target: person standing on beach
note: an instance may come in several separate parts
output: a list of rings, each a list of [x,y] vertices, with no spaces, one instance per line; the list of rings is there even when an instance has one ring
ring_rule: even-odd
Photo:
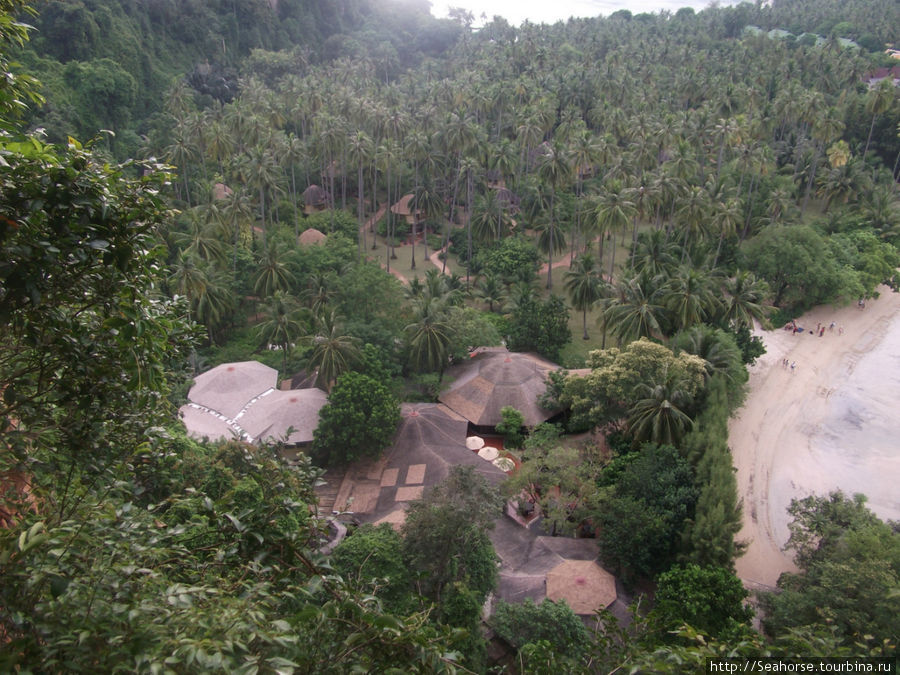
[[[829,329],[830,332],[833,332],[835,327],[835,323],[833,320],[830,324]]]
[[[796,364],[796,362],[791,362],[790,367],[792,375],[793,374],[795,370]]]

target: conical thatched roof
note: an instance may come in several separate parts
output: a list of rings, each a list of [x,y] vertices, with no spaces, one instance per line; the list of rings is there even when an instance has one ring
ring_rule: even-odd
[[[188,400],[220,413],[232,419],[254,398],[276,386],[278,374],[276,370],[256,361],[248,361],[222,364],[196,377],[194,386],[189,390]]]
[[[498,201],[503,208],[507,210],[510,214],[514,215],[519,212],[521,202],[521,198],[510,190],[506,188],[500,188],[497,192],[497,197]]]
[[[393,511],[398,504],[420,496],[424,490],[444,480],[454,465],[469,465],[495,485],[505,479],[507,475],[466,447],[468,422],[445,406],[431,403],[404,403],[401,408],[401,422],[391,448],[384,454],[380,477],[381,487],[370,511],[375,521]],[[359,505],[354,502],[354,510]]]
[[[277,440],[285,440],[289,444],[307,443],[312,441],[314,431],[318,424],[320,410],[327,402],[327,395],[321,389],[312,388],[301,390],[274,391],[258,400],[243,413],[237,421],[244,430],[254,441]],[[293,429],[289,436],[288,428]]]
[[[317,185],[313,184],[308,187],[302,194],[303,203],[309,206],[323,206],[327,204],[328,199],[328,195],[325,189]]]
[[[566,560],[555,567],[546,574],[546,598],[556,601],[564,600],[577,615],[593,615],[597,610],[605,608],[612,604],[617,598],[615,578],[599,566],[596,562],[589,560]]]
[[[309,228],[300,234],[298,241],[300,245],[304,246],[317,245],[322,243],[327,239],[327,235],[315,228]]]
[[[216,182],[213,187],[213,196],[215,200],[224,200],[234,192],[228,186],[220,182]]]
[[[391,211],[395,214],[405,216],[412,215],[411,202],[414,196],[413,194],[407,194],[391,206]]]
[[[447,371],[447,376],[455,379],[449,388],[438,397],[440,401],[475,425],[493,427],[502,421],[500,411],[505,406],[511,406],[523,413],[525,426],[534,426],[545,421],[559,411],[542,409],[538,403],[538,397],[546,391],[546,378],[549,372],[558,370],[558,366],[532,354],[511,352],[501,350],[484,350],[468,361]]]

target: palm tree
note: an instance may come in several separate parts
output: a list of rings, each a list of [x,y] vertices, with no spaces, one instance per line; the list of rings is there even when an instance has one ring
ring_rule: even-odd
[[[576,195],[578,203],[582,202],[584,179],[585,175],[593,172],[594,165],[601,153],[600,145],[595,135],[586,129],[582,129],[576,136],[571,146],[570,157],[573,166],[576,179]],[[582,210],[577,207],[575,230],[572,237],[573,245],[575,241],[582,233],[582,225],[581,220]]]
[[[541,247],[548,255],[548,266],[547,289],[552,288],[552,257],[554,252],[565,248],[565,237],[558,237],[556,232],[555,211],[555,201],[556,191],[570,179],[572,169],[564,147],[561,142],[555,141],[547,147],[541,159],[539,167],[539,176],[542,181],[550,186],[549,224],[546,233],[546,237],[541,237],[544,243]],[[562,248],[558,248],[560,240],[562,241]]]
[[[189,133],[184,124],[179,124],[175,131],[172,143],[162,151],[166,161],[178,168],[183,180],[183,185],[185,196],[185,200],[190,208],[191,204],[188,174],[189,166],[198,156],[197,150],[191,141]]]
[[[220,209],[223,226],[229,230],[233,240],[233,276],[237,274],[237,253],[241,240],[241,232],[245,233],[246,238],[243,244],[249,248],[252,237],[250,230],[253,214],[252,205],[243,188],[239,188],[226,195],[224,202]]]
[[[400,154],[397,146],[392,140],[386,139],[384,143],[377,148],[376,153],[377,160],[382,170],[386,172],[387,182],[387,201],[388,207],[386,212],[387,224],[387,250],[386,269],[390,274],[390,260],[396,258],[394,247],[394,215],[392,207],[392,172],[399,159]]]
[[[414,367],[421,371],[429,372],[438,371],[441,379],[448,361],[453,335],[453,328],[447,320],[446,305],[438,299],[432,298],[426,294],[414,307],[415,321],[405,327],[410,350],[410,360]]]
[[[711,205],[708,193],[704,188],[697,186],[692,186],[684,196],[676,213],[677,220],[682,229],[683,240],[682,257],[683,262],[695,238],[706,233]]]
[[[745,373],[740,350],[727,333],[708,325],[698,325],[676,337],[676,344],[681,351],[698,356],[704,360],[705,372],[705,378],[707,382],[715,375],[723,376],[728,380],[734,380],[737,373]]]
[[[434,183],[427,175],[414,193],[410,205],[414,210],[423,214],[426,222],[431,222],[437,219],[442,215],[444,207],[444,202]],[[423,243],[425,254],[424,259],[428,260],[427,227],[423,225]]]
[[[641,398],[629,409],[628,424],[636,444],[647,441],[659,444],[668,444],[677,446],[684,434],[692,425],[692,420],[683,410],[692,403],[690,397],[684,389],[684,383],[667,373],[664,382],[651,384],[639,383],[637,390]]]
[[[364,187],[363,173],[364,167],[371,163],[374,153],[374,146],[372,140],[364,130],[358,130],[348,139],[348,149],[351,162],[356,164],[358,173],[357,198],[357,206],[358,224],[360,231],[360,253],[365,249],[365,230],[364,226],[365,218]]]
[[[664,316],[664,307],[658,302],[659,290],[651,288],[653,283],[645,276],[620,280],[613,288],[613,295],[605,302],[601,318],[612,333],[620,342],[628,342],[644,337],[651,338],[663,336],[662,323]]]
[[[624,231],[631,219],[636,213],[636,208],[634,204],[628,197],[626,192],[618,182],[613,182],[597,197],[594,215],[601,233],[601,241],[603,237],[603,231],[608,229],[614,234],[620,230]],[[615,252],[615,243],[614,241],[609,276],[611,280],[614,276]]]
[[[206,273],[198,266],[196,258],[191,255],[180,252],[168,281],[172,284],[177,292],[183,294],[188,300],[189,311],[193,311],[194,300],[205,292],[208,281]]]
[[[683,266],[670,278],[663,291],[662,303],[669,311],[673,320],[675,331],[685,330],[703,321],[714,313],[718,305],[718,301],[712,287],[710,277],[706,271],[692,267]]]
[[[865,160],[869,147],[876,120],[878,116],[888,111],[894,104],[897,98],[896,88],[893,83],[892,79],[888,77],[883,79],[877,86],[869,91],[866,103],[866,110],[872,114],[872,120],[863,155],[863,160]]]
[[[632,268],[637,274],[651,277],[663,276],[668,278],[678,263],[677,253],[678,249],[677,244],[668,239],[663,230],[656,229],[649,231],[643,232],[638,236]]]
[[[820,176],[818,194],[826,200],[824,212],[826,214],[835,201],[845,204],[854,201],[869,188],[871,182],[868,175],[863,170],[861,160],[852,159],[845,164],[834,168]]]
[[[291,199],[293,207],[295,238],[299,234],[298,230],[299,226],[298,203],[296,184],[295,167],[298,162],[305,157],[305,145],[301,139],[291,134],[285,138],[281,148],[280,157],[285,166],[290,168]]]
[[[506,302],[503,307],[504,315],[512,315],[521,307],[526,305],[536,299],[537,293],[532,280],[520,280],[511,285],[506,295]]]
[[[583,340],[589,340],[587,328],[586,317],[587,312],[603,294],[605,283],[599,270],[592,256],[588,253],[578,257],[566,273],[564,278],[565,289],[569,294],[573,308],[583,313]]]
[[[498,241],[508,233],[512,224],[512,219],[505,205],[498,195],[498,190],[489,190],[483,195],[479,195],[476,199],[471,221],[472,235],[475,240],[480,243],[486,243],[491,240]]]
[[[241,166],[241,172],[246,183],[256,188],[259,200],[260,217],[263,237],[262,242],[264,248],[266,244],[267,222],[267,195],[274,191],[279,190],[280,175],[277,163],[273,154],[265,145],[260,144],[253,147],[248,154],[244,156]]]
[[[718,231],[719,235],[716,251],[712,265],[714,269],[717,264],[725,238],[735,235],[742,218],[742,206],[739,199],[735,197],[731,197],[721,201],[716,201],[712,206],[712,222],[714,229]]]
[[[207,276],[207,282],[200,293],[196,298],[196,315],[199,322],[206,326],[208,339],[211,344],[215,344],[216,329],[220,327],[233,314],[235,305],[235,297],[222,273],[211,271]]]
[[[264,306],[264,320],[257,328],[257,336],[261,347],[266,348],[273,345],[282,350],[283,356],[283,362],[282,371],[286,374],[287,368],[286,361],[288,351],[305,331],[304,311],[297,305],[295,298],[278,289],[267,300]]]
[[[187,212],[189,223],[187,232],[176,232],[172,234],[172,239],[185,255],[201,260],[214,263],[223,263],[227,256],[224,244],[215,234],[210,227],[203,224],[201,220],[201,214],[197,211],[199,207],[195,207]]]
[[[488,273],[477,284],[474,295],[488,304],[490,313],[494,311],[494,304],[502,302],[505,295],[502,282],[496,274]]]
[[[360,351],[357,338],[344,334],[341,321],[337,314],[333,311],[320,313],[316,318],[313,332],[302,339],[302,344],[312,348],[307,361],[307,372],[317,371],[316,383],[325,387],[326,391],[330,391],[339,376],[350,369],[360,356]]]
[[[770,294],[769,285],[763,280],[757,279],[753,273],[743,270],[738,270],[733,278],[728,280],[725,285],[725,293],[722,305],[723,324],[727,326],[731,325],[752,329],[754,320],[765,321],[768,308],[763,304]]]
[[[459,166],[465,181],[466,191],[466,213],[465,217],[466,221],[467,246],[466,265],[466,289],[469,285],[470,268],[472,253],[472,220],[473,198],[473,183],[475,174],[479,171],[479,165],[472,157],[466,156],[460,162]]]
[[[268,247],[260,262],[260,268],[254,283],[254,289],[256,293],[264,297],[268,297],[277,291],[287,291],[294,285],[295,279],[287,267],[281,254],[273,242]]]
[[[336,294],[334,287],[334,272],[314,272],[308,276],[303,290],[301,296],[314,315],[318,315],[322,313],[326,307]]]
[[[428,159],[430,148],[429,137],[422,130],[416,130],[408,136],[404,144],[404,150],[408,157],[412,159],[414,164],[415,183],[413,192],[414,196],[418,192],[420,185],[420,163]],[[411,270],[416,269],[415,253],[416,229],[417,217],[413,225],[412,237],[411,260]],[[419,210],[413,206],[412,211],[415,213]],[[423,225],[423,239],[425,233]]]

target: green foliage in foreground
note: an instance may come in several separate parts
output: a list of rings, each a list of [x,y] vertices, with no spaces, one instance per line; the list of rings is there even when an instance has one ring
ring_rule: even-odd
[[[556,602],[545,598],[539,605],[529,598],[519,605],[502,601],[498,602],[489,623],[498,636],[517,649],[522,650],[527,644],[535,645],[540,642],[544,641],[558,657],[565,656],[571,659],[571,668],[586,667],[582,660],[587,656],[591,640],[591,635],[581,620],[564,601]]]
[[[75,486],[81,500],[65,520],[29,514],[13,528],[0,531],[0,607],[0,621],[6,642],[0,658],[0,670],[7,672],[23,667],[39,671],[87,672],[125,670],[135,672],[185,671],[346,673],[356,668],[386,672],[400,663],[419,672],[445,672],[453,669],[446,656],[449,632],[426,624],[424,613],[398,617],[385,614],[378,603],[318,566],[311,550],[317,543],[317,529],[309,514],[314,473],[307,463],[289,469],[271,456],[271,451],[229,442],[213,450],[186,440],[160,438],[149,450],[108,471],[92,486]]]
[[[742,603],[747,595],[741,581],[731,572],[721,567],[702,567],[692,564],[684,566],[676,565],[660,576],[655,597],[656,605],[653,612],[663,630],[677,630],[683,625],[689,625],[712,637],[720,637],[727,634],[732,636],[739,632],[742,624],[748,625],[752,612]]]
[[[771,634],[779,634],[792,627],[808,626],[827,622],[844,645],[852,645],[867,636],[895,650],[900,641],[897,619],[900,614],[900,539],[896,525],[882,522],[866,507],[864,495],[855,495],[851,500],[838,491],[824,497],[814,496],[792,501],[789,511],[794,517],[788,546],[795,550],[800,573],[785,573],[779,580],[780,593],[766,595],[763,602],[767,612],[765,627]]]

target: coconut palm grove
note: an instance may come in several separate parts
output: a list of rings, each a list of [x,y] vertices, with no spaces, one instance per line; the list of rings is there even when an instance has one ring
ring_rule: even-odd
[[[0,637],[0,672],[277,673],[705,673],[712,658],[830,657],[895,667],[900,629],[900,525],[876,518],[861,495],[823,494],[793,501],[789,549],[797,566],[770,588],[737,578],[742,512],[729,445],[728,420],[743,403],[749,368],[765,351],[758,331],[780,329],[814,305],[863,303],[900,283],[900,5],[893,0],[777,0],[652,13],[627,11],[547,25],[475,17],[461,8],[434,19],[428,0],[250,0],[170,2],[163,0],[0,0]]]

